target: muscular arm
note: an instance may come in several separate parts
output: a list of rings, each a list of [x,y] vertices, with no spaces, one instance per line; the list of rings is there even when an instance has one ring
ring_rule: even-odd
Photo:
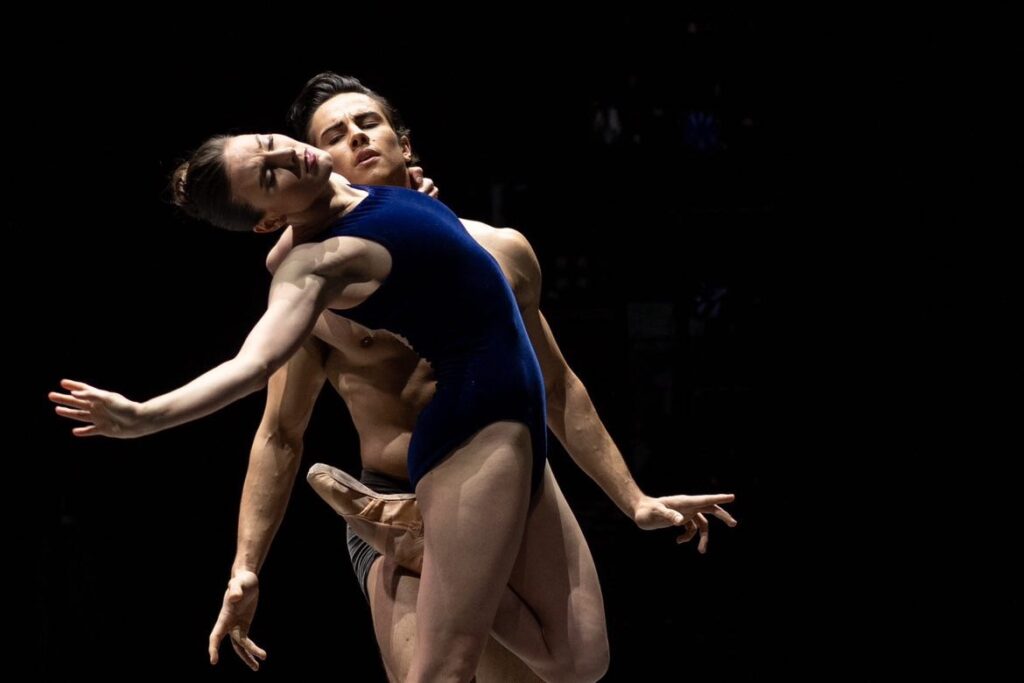
[[[315,400],[324,380],[324,351],[317,340],[309,337],[286,364],[271,376],[268,386],[267,406],[253,445],[240,507],[236,556],[217,620],[209,637],[208,649],[211,665],[218,662],[221,641],[229,635],[236,654],[253,670],[258,670],[267,653],[248,636],[258,604],[259,588],[258,575],[286,509],[295,476],[301,461],[302,437]]]
[[[623,513],[634,520],[636,508],[643,495],[633,478],[620,452],[598,415],[585,386],[567,364],[542,313],[536,307],[523,311],[524,321],[542,368],[547,394],[547,424],[572,458],[601,488]]]
[[[708,524],[705,513],[713,514],[730,526],[736,526],[736,520],[720,506],[735,499],[731,493],[697,496],[679,495],[654,498],[643,493],[632,477],[621,454],[602,423],[584,385],[568,366],[539,308],[541,278],[539,265],[531,247],[522,235],[507,229],[505,252],[511,264],[505,270],[513,286],[527,330],[541,366],[547,395],[548,425],[573,459],[602,489],[617,506],[642,529],[655,529],[670,526],[685,526],[688,531],[677,538],[677,542],[686,542],[700,532],[699,552],[706,552],[708,541]]]
[[[285,513],[302,456],[303,436],[316,400],[325,380],[324,366],[327,352],[322,342],[311,336],[282,368],[269,379],[265,411],[252,445],[247,473],[240,502],[236,556],[232,568],[232,577],[244,569],[258,574]]]
[[[590,476],[622,511],[632,519],[644,495],[635,482],[620,452],[600,419],[585,387],[568,365],[539,307],[541,287],[541,271],[536,256],[525,237],[513,230],[505,230],[503,251],[509,265],[509,273],[526,328],[538,358],[544,378],[547,397],[547,421],[549,427],[579,467]]]

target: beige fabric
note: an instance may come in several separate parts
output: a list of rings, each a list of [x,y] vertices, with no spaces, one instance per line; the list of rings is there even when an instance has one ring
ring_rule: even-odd
[[[316,492],[349,524],[353,531],[378,552],[391,558],[400,565],[416,573],[421,573],[423,557],[423,524],[414,493],[381,494],[374,491],[344,471],[318,462],[310,468],[307,480]]]

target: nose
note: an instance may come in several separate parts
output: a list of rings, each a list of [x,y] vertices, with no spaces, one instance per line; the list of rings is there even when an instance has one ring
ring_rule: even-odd
[[[353,123],[350,132],[350,144],[353,149],[357,149],[368,144],[369,140],[368,135],[360,128]]]
[[[265,154],[268,163],[273,164],[274,167],[287,169],[299,176],[298,169],[300,168],[298,152],[295,148],[284,148],[276,150],[269,151]]]

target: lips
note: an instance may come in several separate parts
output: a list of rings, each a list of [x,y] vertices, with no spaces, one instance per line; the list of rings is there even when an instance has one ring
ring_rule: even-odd
[[[360,151],[356,156],[355,160],[356,166],[367,160],[379,156],[379,153],[375,150],[367,148]]]
[[[304,153],[305,164],[307,173],[311,170],[315,170],[317,166],[317,160],[316,155],[307,149]]]

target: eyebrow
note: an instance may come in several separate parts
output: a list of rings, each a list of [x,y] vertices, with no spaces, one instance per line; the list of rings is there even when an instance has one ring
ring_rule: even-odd
[[[262,161],[259,166],[258,173],[258,185],[262,188],[270,185],[266,182],[267,170],[265,161]],[[254,134],[258,151],[263,151],[263,146],[259,134]],[[273,148],[273,136],[272,134],[268,136],[268,150]]]
[[[257,170],[258,180],[258,185],[260,188],[264,188],[265,179],[265,167],[263,163],[260,163]],[[260,138],[259,134],[254,134],[257,150],[258,151],[262,151],[263,147]]]
[[[321,132],[320,137],[321,143],[329,133],[340,130],[343,130],[348,126],[344,120],[339,120]],[[382,115],[375,111],[371,110],[366,110],[353,115],[351,118],[360,123],[368,117],[373,116],[383,118]]]

